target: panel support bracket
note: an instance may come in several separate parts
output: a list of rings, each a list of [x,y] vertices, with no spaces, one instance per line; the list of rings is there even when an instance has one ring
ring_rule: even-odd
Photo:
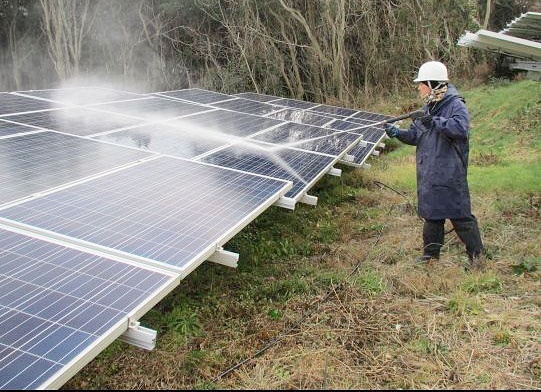
[[[342,159],[343,161],[348,162],[354,162],[354,158],[355,159],[354,155],[346,154],[345,154]]]
[[[302,203],[310,205],[315,206],[317,205],[318,197],[306,194],[299,200],[302,202]]]
[[[365,163],[363,163],[362,168],[365,169],[369,169],[371,168],[371,164]]]
[[[239,258],[239,254],[231,252],[225,250],[221,247],[219,247],[207,260],[212,262],[233,268],[237,268]]]
[[[328,174],[332,176],[340,177],[342,173],[342,170],[334,167],[333,167],[329,169]]]
[[[359,142],[359,146],[363,147],[367,147],[368,143],[366,142],[368,141],[362,140]]]
[[[282,197],[274,203],[274,205],[280,207],[288,209],[293,210],[295,209],[296,201],[295,199],[283,196],[284,197]]]
[[[122,341],[128,344],[147,350],[152,351],[155,347],[156,343],[157,331],[147,328],[141,326],[139,321],[131,321],[130,319],[128,329],[118,338]]]
[[[378,145],[378,147],[384,149],[386,146],[386,144],[382,142],[381,141]]]
[[[352,161],[344,160],[340,160],[339,163],[345,165],[345,166],[354,167],[358,168],[359,166],[353,162]]]
[[[372,155],[377,156],[379,156],[380,155],[380,151],[376,150],[373,150],[372,153]]]

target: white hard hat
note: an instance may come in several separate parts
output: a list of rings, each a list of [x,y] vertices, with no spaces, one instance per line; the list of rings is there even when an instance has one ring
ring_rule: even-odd
[[[415,83],[427,81],[448,81],[448,72],[446,67],[443,63],[435,61],[430,61],[423,64],[419,69],[417,78],[414,81]]]

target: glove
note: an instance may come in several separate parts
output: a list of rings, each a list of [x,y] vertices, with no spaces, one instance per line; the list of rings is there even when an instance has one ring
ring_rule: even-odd
[[[399,136],[400,130],[399,128],[391,124],[388,124],[388,123],[384,125],[384,128],[386,133],[390,138],[394,138],[398,136]]]
[[[423,125],[427,128],[430,128],[432,124],[432,117],[431,115],[427,115],[427,116],[422,117],[419,119]]]

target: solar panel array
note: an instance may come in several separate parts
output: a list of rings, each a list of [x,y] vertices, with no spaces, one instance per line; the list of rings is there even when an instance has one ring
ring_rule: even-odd
[[[381,139],[380,116],[291,99],[247,93],[238,97],[196,88],[144,95],[102,88],[73,88],[0,93],[0,306],[0,389],[58,388],[176,286],[182,278],[221,249],[239,231],[273,204],[289,205],[302,200],[313,185],[339,161],[361,166]]]
[[[175,267],[174,271],[181,273],[195,262],[199,262],[201,254],[212,254],[224,233],[242,224],[242,220],[284,191],[288,184],[279,180],[251,175],[183,160],[160,157],[47,195],[0,211],[3,218],[109,248],[141,258],[156,261],[156,265],[168,264]]]
[[[241,93],[232,96],[194,88],[190,89],[157,93],[157,96],[205,105],[210,109],[215,108],[230,111],[238,115],[241,113],[279,120],[289,123],[308,125],[336,131],[358,135],[361,140],[372,143],[370,153],[366,155],[364,149],[358,150],[351,148],[349,154],[354,155],[354,159],[349,161],[341,160],[344,164],[359,167],[363,167],[365,161],[385,137],[385,133],[381,122],[392,117],[379,114],[291,99],[255,93]],[[302,148],[313,151],[314,143],[307,142]],[[337,138],[329,138],[327,142],[332,143]],[[265,140],[263,137],[258,140]]]

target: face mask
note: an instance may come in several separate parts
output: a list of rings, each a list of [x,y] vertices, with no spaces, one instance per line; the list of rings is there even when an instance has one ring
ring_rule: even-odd
[[[446,84],[440,85],[442,84],[437,84],[439,85],[434,88],[432,88],[431,93],[423,98],[425,103],[426,104],[430,104],[435,103],[441,101],[444,97],[448,90],[448,85]]]

